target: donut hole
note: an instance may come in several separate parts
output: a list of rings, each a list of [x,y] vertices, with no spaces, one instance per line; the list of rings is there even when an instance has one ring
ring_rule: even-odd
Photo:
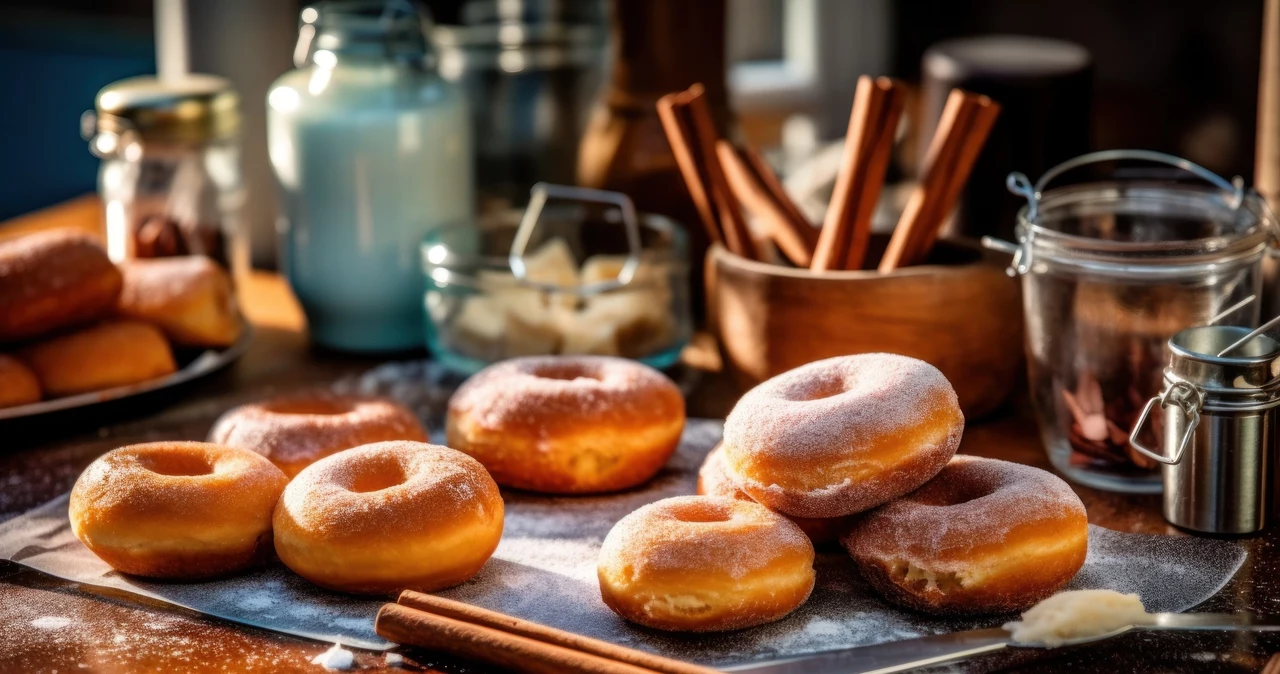
[[[329,416],[347,414],[355,408],[350,402],[337,399],[318,398],[301,398],[272,401],[264,404],[263,409],[276,414]]]
[[[360,470],[352,474],[347,487],[348,491],[356,493],[366,493],[380,491],[403,484],[407,481],[407,474],[402,465],[391,456],[365,464]]]
[[[178,453],[173,453],[148,455],[139,457],[139,462],[145,469],[160,475],[178,477],[185,477],[209,475],[215,471],[209,457],[200,454]]]
[[[827,376],[798,382],[785,392],[784,397],[788,400],[796,402],[805,402],[819,400],[836,396],[845,392],[848,388],[842,377]]]
[[[732,510],[728,505],[707,501],[691,501],[672,505],[670,515],[678,521],[688,523],[712,523],[727,522],[732,519]]]
[[[580,363],[569,363],[552,363],[540,364],[532,369],[531,374],[538,378],[555,380],[572,381],[578,379],[590,379],[599,381],[603,380],[597,369]]]

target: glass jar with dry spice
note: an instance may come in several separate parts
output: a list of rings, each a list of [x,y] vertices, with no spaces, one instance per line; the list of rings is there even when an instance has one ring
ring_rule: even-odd
[[[1277,229],[1274,219],[1259,195],[1183,159],[1149,151],[1110,151],[1081,156],[1052,169],[1034,185],[1021,174],[1010,175],[1009,188],[1029,201],[1019,214],[1012,272],[1022,276],[1030,387],[1044,445],[1054,466],[1079,483],[1109,490],[1152,493],[1161,491],[1159,464],[1131,448],[1127,434],[1149,398],[1160,390],[1168,338],[1186,327],[1215,323],[1253,327],[1258,322],[1261,286],[1261,260]],[[1093,175],[1084,182],[1044,190],[1049,182],[1068,172]],[[1159,433],[1163,425],[1157,420],[1147,425],[1148,432]],[[1145,438],[1149,446],[1161,446],[1160,438]],[[1102,164],[1115,166],[1111,171],[1099,171]]]

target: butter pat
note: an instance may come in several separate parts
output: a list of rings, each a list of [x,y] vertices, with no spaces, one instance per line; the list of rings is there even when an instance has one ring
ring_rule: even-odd
[[[1070,640],[1099,636],[1126,626],[1149,624],[1153,621],[1136,594],[1123,594],[1110,590],[1080,590],[1059,593],[1042,601],[1024,613],[1021,620],[1005,624],[1004,629],[1010,632],[1014,642],[1041,644],[1051,647],[1059,646]]]

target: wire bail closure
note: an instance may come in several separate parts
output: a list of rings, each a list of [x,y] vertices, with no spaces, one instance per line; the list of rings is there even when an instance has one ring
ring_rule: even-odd
[[[1188,382],[1180,380],[1173,383],[1159,395],[1148,400],[1129,435],[1129,444],[1137,451],[1147,457],[1166,465],[1175,465],[1180,462],[1200,421],[1200,413],[1204,403],[1204,390]],[[1171,405],[1177,407],[1186,418],[1188,423],[1176,450],[1172,456],[1165,456],[1162,449],[1158,450],[1143,445],[1138,438],[1152,410],[1157,402],[1163,410]]]
[[[1032,252],[1040,211],[1040,202],[1049,183],[1066,172],[1091,164],[1127,160],[1145,161],[1168,165],[1185,171],[1220,189],[1228,195],[1230,208],[1234,211],[1240,209],[1252,196],[1259,209],[1259,220],[1270,233],[1273,246],[1280,242],[1280,225],[1264,199],[1257,198],[1256,191],[1245,188],[1243,179],[1238,176],[1230,181],[1191,161],[1165,153],[1146,150],[1108,150],[1081,155],[1061,163],[1045,172],[1034,185],[1026,174],[1012,171],[1006,178],[1006,187],[1009,192],[1026,200],[1025,221],[1031,225],[1014,243],[991,237],[983,237],[982,243],[986,248],[1012,254],[1013,260],[1006,271],[1011,276],[1021,276],[1031,271],[1033,259]]]

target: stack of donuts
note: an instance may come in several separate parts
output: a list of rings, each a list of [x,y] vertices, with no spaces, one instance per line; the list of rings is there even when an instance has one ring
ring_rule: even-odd
[[[814,546],[840,540],[868,582],[888,600],[930,614],[1002,613],[1027,608],[1064,586],[1083,565],[1087,548],[1087,523],[1083,504],[1066,483],[1048,472],[1016,463],[956,455],[965,423],[952,387],[937,369],[919,360],[888,354],[868,354],[829,359],[800,367],[760,384],[741,399],[725,422],[723,442],[710,453],[699,473],[698,496],[670,498],[641,508],[619,522],[604,541],[598,566],[603,601],[625,619],[659,629],[690,631],[733,629],[777,620],[804,603],[814,583]]]
[[[242,327],[229,276],[216,262],[202,256],[138,259],[114,266],[97,240],[76,230],[52,230],[0,242],[0,407],[9,407],[147,381],[169,375],[177,369],[173,348],[219,348],[229,346],[239,337]]]

